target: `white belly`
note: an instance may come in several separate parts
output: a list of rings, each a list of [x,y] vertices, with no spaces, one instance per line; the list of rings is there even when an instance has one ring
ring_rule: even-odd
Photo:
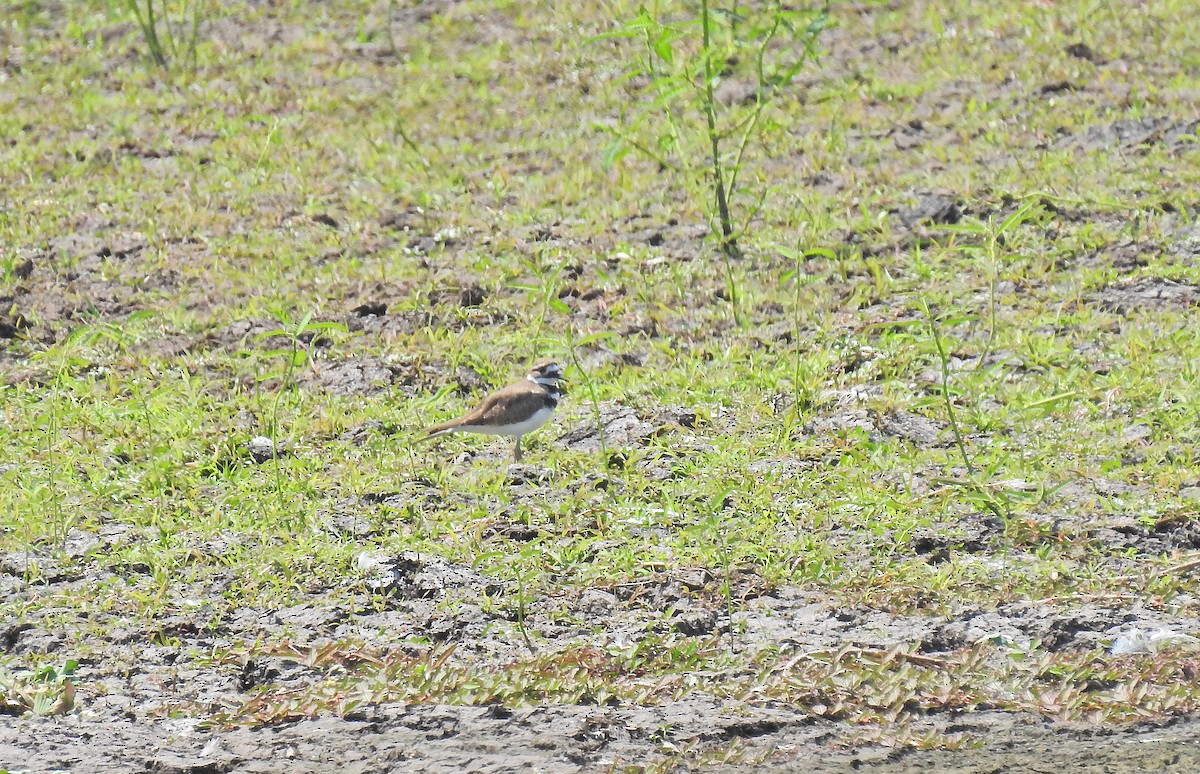
[[[492,435],[497,435],[514,437],[523,435],[539,428],[549,420],[555,410],[544,406],[527,419],[521,422],[507,425],[462,425],[457,429],[461,431]]]

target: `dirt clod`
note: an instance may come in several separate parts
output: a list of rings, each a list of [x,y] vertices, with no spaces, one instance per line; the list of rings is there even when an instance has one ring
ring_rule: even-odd
[[[922,416],[905,411],[896,409],[876,418],[876,424],[879,430],[888,435],[902,438],[922,446],[930,446],[945,445],[946,442],[941,439],[942,428],[941,424]]]
[[[372,316],[379,317],[387,314],[388,304],[381,302],[372,302],[368,301],[352,309],[352,313],[358,317],[368,317]]]
[[[688,636],[703,636],[713,632],[717,624],[717,615],[715,611],[708,609],[686,609],[677,610],[670,620],[672,629]]]
[[[306,371],[300,382],[304,386],[323,390],[330,393],[341,395],[369,395],[378,393],[388,389],[403,379],[406,371],[402,366],[389,363],[380,358],[367,356],[335,362],[319,362]]]
[[[1103,64],[1103,59],[1095,50],[1085,43],[1077,42],[1069,45],[1065,48],[1065,52],[1070,56],[1096,64]]]
[[[1196,306],[1200,299],[1200,289],[1193,285],[1160,278],[1151,277],[1110,285],[1092,296],[1092,302],[1102,309],[1123,314],[1128,314],[1146,310],[1173,308],[1179,309]]]
[[[950,195],[938,193],[923,194],[916,203],[902,208],[897,213],[898,219],[907,226],[913,226],[924,223],[931,224],[954,224],[959,222],[963,216],[964,210],[958,199]]]
[[[1184,143],[1190,143],[1200,125],[1200,120],[1178,119],[1161,117],[1123,118],[1108,124],[1091,127],[1078,134],[1061,140],[1060,145],[1078,147],[1085,150],[1124,148],[1160,144],[1173,148]]]

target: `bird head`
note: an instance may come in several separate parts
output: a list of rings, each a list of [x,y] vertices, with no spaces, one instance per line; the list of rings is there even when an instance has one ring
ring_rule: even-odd
[[[561,390],[561,383],[564,379],[562,369],[559,364],[553,361],[542,361],[533,366],[527,376],[529,380],[548,387],[559,387]]]

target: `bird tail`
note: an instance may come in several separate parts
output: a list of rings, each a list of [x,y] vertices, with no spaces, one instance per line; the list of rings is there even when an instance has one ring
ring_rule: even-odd
[[[431,426],[421,431],[417,438],[412,441],[412,444],[420,444],[434,439],[441,436],[451,434],[458,430],[458,424],[452,421],[449,421]]]

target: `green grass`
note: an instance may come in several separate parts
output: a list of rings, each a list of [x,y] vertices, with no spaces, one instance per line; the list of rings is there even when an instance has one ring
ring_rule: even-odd
[[[554,7],[468,1],[437,9],[421,22],[402,3],[389,23],[384,4],[214,4],[200,26],[194,71],[153,68],[121,3],[24,4],[0,33],[11,62],[0,103],[0,163],[7,171],[0,223],[5,320],[29,322],[1,357],[0,542],[9,583],[0,616],[65,633],[57,648],[0,655],[0,669],[27,672],[79,658],[76,705],[87,706],[90,676],[117,670],[106,631],[117,621],[134,633],[129,660],[146,641],[178,648],[186,661],[217,670],[255,658],[308,658],[306,679],[257,692],[235,707],[190,700],[162,708],[219,723],[258,722],[387,700],[471,702],[664,702],[698,689],[751,701],[784,700],[918,746],[955,743],[918,726],[922,714],[990,707],[1113,722],[1194,712],[1200,699],[1181,657],[1110,657],[1099,646],[1076,650],[970,642],[923,658],[917,641],[887,651],[773,642],[744,621],[783,588],[900,617],[956,616],[1032,600],[1063,608],[1115,597],[1193,625],[1200,611],[1162,536],[1194,530],[1200,325],[1189,302],[1117,311],[1099,295],[1147,277],[1200,284],[1193,251],[1196,139],[1084,150],[1066,139],[1125,118],[1193,116],[1184,4],[1102,5],[1082,21],[1075,6],[967,3],[835,9],[823,56],[771,110],[772,128],[742,174],[771,190],[732,267],[745,319],[734,320],[717,243],[702,240],[706,211],[644,159],[603,167],[605,135],[592,127],[649,95],[622,75],[625,41],[585,42],[637,9],[626,3]],[[436,644],[401,626],[390,645],[331,635],[290,645],[289,632],[228,626],[239,612],[305,604],[395,609],[360,583],[355,562],[366,551],[417,551],[493,579],[494,594],[448,593],[429,615],[452,616],[467,596],[489,629]],[[547,483],[512,484],[503,444],[463,437],[410,450],[409,433],[465,407],[482,386],[504,383],[541,355],[572,363],[570,402],[527,452]],[[681,405],[699,418],[630,446],[610,437],[603,453],[556,445],[555,436],[619,405],[648,416]],[[955,194],[968,212],[957,227],[906,227],[897,212],[929,190]],[[396,368],[393,387],[340,393],[320,386],[328,369],[358,359]],[[901,411],[932,421],[938,442],[919,443],[879,429]],[[671,628],[686,606],[717,610],[719,625],[698,637]],[[614,618],[586,616],[575,603],[590,588],[616,593]],[[629,593],[699,573],[676,605]],[[282,442],[287,454],[256,465],[243,448],[257,434]],[[352,310],[366,302],[387,304],[386,326],[370,329]],[[913,547],[928,532],[942,537],[948,552],[936,563]],[[961,547],[976,523],[999,516],[975,549]],[[1097,65],[1064,52],[1083,40],[1106,61]],[[911,121],[923,122],[917,145],[901,151],[897,141]],[[198,619],[199,631],[161,626],[172,615]],[[458,305],[459,289],[482,287],[479,305]],[[363,526],[360,534],[329,526],[341,515]]]

